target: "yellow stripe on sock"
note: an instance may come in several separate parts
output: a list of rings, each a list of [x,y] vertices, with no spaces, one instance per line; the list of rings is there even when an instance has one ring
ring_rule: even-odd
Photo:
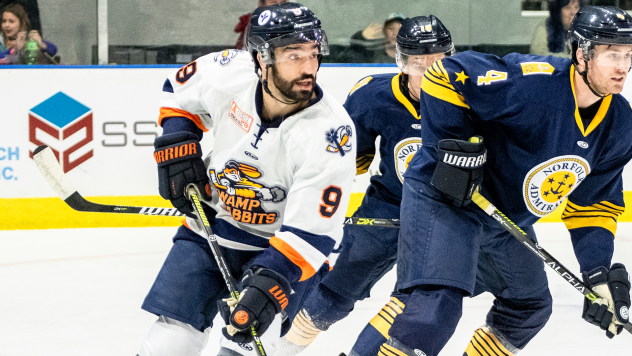
[[[403,304],[400,300],[395,297],[391,297],[390,301],[396,303],[399,307],[403,309],[405,308],[405,304]]]
[[[482,355],[497,356],[502,356],[494,350],[492,344],[486,340],[481,336],[477,333],[475,333],[472,338],[471,343]]]
[[[498,351],[498,355],[501,356],[505,355],[506,356],[513,356],[513,353],[507,350],[497,338],[493,333],[489,332],[485,329],[481,328],[478,329],[480,330],[479,335],[482,334],[485,338],[493,343]]]
[[[389,338],[388,332],[392,324],[392,322],[390,322],[384,318],[378,313],[369,323],[369,325],[370,325],[376,329],[385,339]]]
[[[394,321],[394,317],[393,317],[389,314],[383,310],[382,310],[378,312],[378,315],[385,319],[387,321],[392,325],[392,324]]]
[[[497,338],[493,334],[489,332],[484,328],[480,328],[475,331],[473,336],[470,342],[471,347],[475,348],[479,354],[483,355],[498,356],[513,356],[513,354],[507,350]],[[471,348],[468,346],[468,350]]]
[[[469,342],[465,352],[465,355],[470,356],[488,356],[486,355],[482,355],[477,348],[473,345],[472,340],[469,341],[471,342]]]

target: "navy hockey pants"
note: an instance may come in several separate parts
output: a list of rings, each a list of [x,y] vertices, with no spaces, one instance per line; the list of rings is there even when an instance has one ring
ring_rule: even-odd
[[[468,207],[456,208],[443,202],[434,189],[416,180],[407,178],[404,182],[400,233],[398,253],[398,290],[411,296],[402,314],[396,317],[389,334],[413,349],[424,350],[424,343],[433,343],[432,338],[413,340],[399,331],[421,327],[452,335],[460,316],[460,308],[442,307],[451,303],[441,303],[442,286],[461,289],[465,295],[475,296],[487,291],[497,297],[487,317],[487,323],[502,333],[513,346],[521,348],[545,325],[552,311],[552,303],[543,262],[511,235],[497,222],[472,203]],[[534,240],[535,234],[532,226],[522,228]],[[419,289],[436,290],[432,292],[417,293]],[[437,350],[433,345],[425,345],[428,350]],[[457,320],[449,326],[445,320]]]

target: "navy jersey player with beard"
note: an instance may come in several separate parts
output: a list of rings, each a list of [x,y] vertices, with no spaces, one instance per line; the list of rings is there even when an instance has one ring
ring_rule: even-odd
[[[577,13],[569,30],[573,59],[513,54],[501,58],[473,52],[465,52],[437,62],[426,73],[422,81],[421,116],[423,146],[413,158],[405,174],[398,258],[398,290],[402,295],[403,312],[395,317],[387,342],[381,345],[378,355],[437,356],[451,337],[461,317],[463,298],[488,291],[496,298],[483,326],[476,330],[463,355],[513,355],[523,348],[545,325],[552,312],[552,301],[542,260],[526,248],[488,215],[471,202],[472,188],[480,184],[480,192],[535,240],[533,225],[540,217],[548,215],[567,198],[567,204],[561,218],[568,229],[585,283],[602,297],[591,302],[585,298],[582,318],[600,327],[611,338],[620,333],[628,318],[630,282],[625,267],[619,263],[611,264],[618,216],[624,211],[622,170],[632,157],[632,108],[620,93],[632,62],[632,16],[616,7],[584,7]]]
[[[380,174],[372,177],[361,205],[353,216],[359,217],[399,219],[403,175],[413,155],[422,145],[420,137],[419,98],[421,80],[426,69],[437,60],[454,54],[454,47],[449,31],[436,16],[431,15],[404,19],[396,39],[396,60],[401,72],[397,74],[378,74],[363,78],[351,89],[344,106],[355,124],[357,139],[357,174],[366,173],[375,155],[376,139],[380,138]],[[294,319],[293,326],[282,341],[277,355],[295,355],[309,345],[321,331],[327,330],[331,325],[347,316],[353,309],[356,302],[368,297],[371,289],[380,278],[394,266],[396,260],[398,229],[373,226],[346,226],[339,254],[334,267],[306,299],[300,312]]]

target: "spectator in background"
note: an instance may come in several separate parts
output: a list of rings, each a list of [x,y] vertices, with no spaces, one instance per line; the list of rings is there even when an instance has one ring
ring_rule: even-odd
[[[396,36],[401,26],[401,22],[406,18],[402,13],[392,13],[388,15],[383,24],[373,23],[363,30],[353,34],[350,41],[350,46],[338,56],[337,61],[345,63],[391,63],[394,61],[396,52]]]
[[[239,35],[235,48],[236,49],[242,50],[244,45],[244,37],[245,31],[250,21],[250,18],[252,13],[248,13],[243,15],[239,17],[239,21],[234,30],[235,33],[239,33]],[[260,7],[286,3],[288,0],[258,0],[258,8]]]
[[[30,22],[26,12],[22,6],[18,4],[12,4],[7,6],[2,10],[1,17],[1,29],[3,41],[3,48],[0,48],[0,64],[18,64],[23,56],[27,40],[32,39],[36,41],[41,54],[38,61],[41,64],[46,64],[50,61],[48,58],[54,56],[57,51],[56,46],[50,42],[43,40],[37,30],[30,30]]]
[[[549,3],[549,17],[538,24],[533,35],[530,48],[530,53],[538,55],[553,55],[561,57],[571,58],[571,51],[568,45],[566,35],[572,21],[575,15],[580,8],[585,5],[586,0],[554,0]]]
[[[40,19],[39,8],[37,0],[0,0],[0,14],[4,7],[10,4],[18,4],[22,6],[28,15],[28,18],[30,22],[30,28],[33,30],[37,30],[41,35],[42,33],[41,24]]]

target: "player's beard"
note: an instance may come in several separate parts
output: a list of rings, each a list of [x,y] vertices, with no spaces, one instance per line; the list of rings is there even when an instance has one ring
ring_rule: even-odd
[[[316,82],[315,76],[308,74],[303,74],[300,78],[289,81],[282,78],[277,70],[276,66],[272,66],[272,80],[274,84],[281,94],[286,97],[286,98],[297,102],[309,100],[311,98]],[[310,90],[293,90],[294,85],[298,82],[306,79],[312,79],[312,86]]]

